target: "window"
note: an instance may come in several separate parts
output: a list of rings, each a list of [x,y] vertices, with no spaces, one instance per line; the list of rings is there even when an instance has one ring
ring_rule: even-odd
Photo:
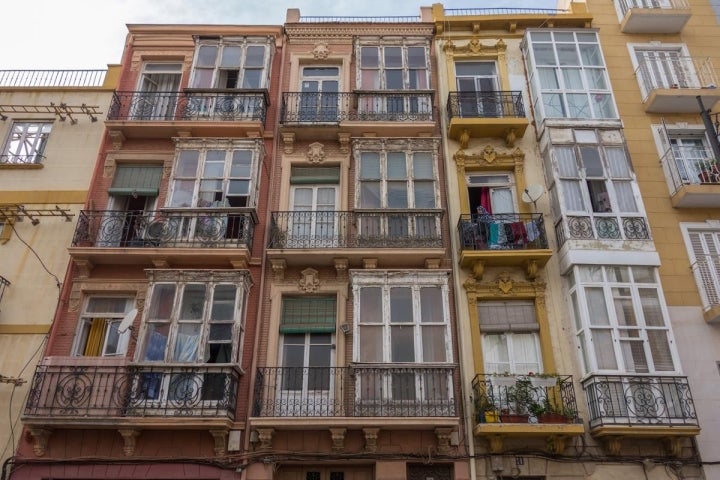
[[[542,373],[542,362],[538,334],[539,327],[535,315],[535,305],[533,301],[515,300],[513,301],[480,301],[477,306],[481,332],[485,371],[486,374],[499,373],[526,374],[530,372]]]
[[[138,91],[133,99],[132,110],[132,118],[138,120],[152,120],[161,119],[172,120],[175,114],[175,110],[179,93],[178,91],[181,79],[183,67],[181,63],[164,63],[155,62],[144,64],[138,83]]]
[[[243,306],[246,290],[243,274],[239,272],[222,281],[212,278],[210,273],[206,281],[159,282],[150,284],[148,309],[144,319],[145,325],[144,336],[139,354],[139,360],[145,362],[172,362],[202,364],[225,364],[237,362],[244,326]]]
[[[416,90],[429,89],[428,50],[424,41],[422,45],[400,45],[372,46],[364,45],[359,47],[360,69],[359,88],[363,90]]]
[[[531,92],[536,111],[541,118],[618,118],[601,51],[597,33],[588,31],[568,32],[529,31],[523,44],[531,77]]]
[[[720,171],[709,143],[703,127],[699,126],[678,128],[676,124],[663,124],[655,127],[655,133],[660,141],[661,151],[661,161],[669,181],[670,192],[675,193],[680,186],[690,184],[709,184],[720,183]]]
[[[41,164],[44,158],[44,153],[51,130],[52,126],[52,122],[14,122],[11,129],[8,137],[3,148],[2,156],[0,156],[0,164],[17,165]]]
[[[512,173],[496,173],[494,174],[471,174],[466,177],[471,212],[485,213],[490,214],[501,214],[514,213],[518,211],[513,193],[515,188],[514,179]]]
[[[384,151],[364,151],[359,154],[357,208],[362,209],[438,209],[439,201],[434,157],[431,151]],[[406,238],[411,237],[433,238],[437,236],[439,226],[436,215],[430,213],[413,215],[397,212],[377,213],[360,215],[360,228],[361,236]]]
[[[192,88],[217,88],[221,89],[230,88],[255,89],[268,88],[267,70],[269,64],[270,40],[263,38],[223,38],[221,39],[201,39],[197,46],[191,84]]]
[[[172,191],[169,207],[254,207],[257,174],[256,166],[259,144],[250,144],[244,145],[240,142],[232,142],[224,148],[203,148],[179,147],[172,180]]]
[[[697,71],[692,58],[690,58],[684,45],[637,45],[632,48],[634,58],[633,62],[637,69],[637,77],[644,100],[652,90],[660,88],[666,89],[675,88],[696,88],[707,87],[711,85],[711,80],[706,81],[703,75]]]
[[[602,143],[603,134],[590,130],[575,130],[576,145],[553,146],[553,158],[560,187],[558,192],[563,210],[567,212],[620,213],[637,213],[639,210],[634,179],[624,146],[620,144],[614,145]]]
[[[663,294],[657,279],[656,267],[647,266],[610,266],[583,265],[575,267],[568,279],[570,286],[570,295],[576,323],[576,333],[581,352],[585,372],[650,374],[663,373],[674,373],[679,370],[674,349],[674,341],[668,321]]]
[[[495,61],[483,61],[481,62],[456,62],[455,67],[458,94],[461,116],[466,117],[493,117],[504,116],[503,107],[504,103],[499,92]]]
[[[126,354],[130,336],[130,330],[120,333],[117,328],[124,317],[132,308],[133,298],[123,297],[113,297],[91,296],[86,301],[80,319],[73,350],[74,356],[121,356]]]
[[[706,311],[720,304],[720,229],[717,225],[705,224],[681,224],[682,229],[695,277],[704,307]]]

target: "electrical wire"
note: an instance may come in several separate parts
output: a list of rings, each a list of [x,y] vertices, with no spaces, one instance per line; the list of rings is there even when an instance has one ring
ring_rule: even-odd
[[[19,241],[25,245],[34,255],[37,259],[43,268],[50,276],[54,278],[57,287],[61,289],[61,283],[58,277],[49,270],[43,261],[35,250],[22,238],[18,232],[15,227],[14,222],[8,222]]]

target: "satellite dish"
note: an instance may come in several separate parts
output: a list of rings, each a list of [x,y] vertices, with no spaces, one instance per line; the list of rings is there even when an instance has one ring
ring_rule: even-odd
[[[130,329],[137,315],[138,311],[136,308],[133,308],[124,316],[118,327],[118,333],[125,333],[129,329]]]
[[[545,189],[542,185],[538,184],[534,184],[526,187],[522,195],[522,200],[526,203],[532,203],[536,209],[536,201],[545,193]]]

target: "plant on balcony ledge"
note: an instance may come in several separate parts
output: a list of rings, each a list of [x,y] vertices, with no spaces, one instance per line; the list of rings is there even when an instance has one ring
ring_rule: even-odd
[[[506,394],[509,408],[502,409],[500,414],[501,422],[506,423],[528,423],[530,410],[529,409],[533,402],[533,387],[530,380],[527,377],[523,376],[517,378],[513,386],[509,387]]]
[[[705,163],[701,164],[700,167],[698,176],[700,183],[720,183],[720,170],[718,167],[717,161],[713,159],[712,161]]]
[[[551,401],[547,396],[542,402],[534,402],[530,405],[529,409],[532,415],[536,417],[538,423],[572,423],[577,416],[577,412],[570,407],[562,405],[561,403]]]

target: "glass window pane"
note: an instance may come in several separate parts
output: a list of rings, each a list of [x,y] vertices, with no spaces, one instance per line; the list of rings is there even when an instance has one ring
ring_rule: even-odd
[[[407,179],[406,162],[405,154],[401,152],[389,152],[387,155],[387,178],[392,180],[393,179]]]
[[[386,70],[385,73],[386,79],[386,83],[385,88],[392,90],[400,90],[404,89],[403,74],[403,70],[397,69],[399,70]]]
[[[582,81],[581,69],[575,68],[562,68],[561,71],[565,88],[569,90],[583,90],[584,88]]]
[[[361,182],[360,189],[360,208],[381,208],[380,182],[366,182]]]
[[[536,44],[538,43],[532,45],[534,54],[535,62],[538,66],[547,65],[556,65],[555,56],[554,50],[552,44]]]
[[[649,368],[643,344],[643,342],[639,340],[621,340],[620,344],[626,371],[636,373],[649,373]]]
[[[631,296],[631,292],[629,288],[612,288],[613,301],[618,324],[622,326],[637,326],[638,324]]]
[[[173,284],[156,284],[153,289],[148,318],[150,320],[169,320],[171,317],[175,296],[176,286]]]
[[[438,287],[424,287],[420,289],[421,317],[421,322],[426,323],[444,323],[445,321],[443,311],[442,290]]]
[[[563,198],[565,209],[569,211],[585,211],[585,208],[579,181],[571,180],[561,180],[560,183],[563,195]]]
[[[384,361],[383,354],[383,326],[376,326],[360,325],[359,328],[360,344],[361,348],[359,348],[359,358],[360,362],[380,362]]]
[[[616,282],[627,283],[631,281],[629,273],[628,267],[624,266],[606,266],[605,269],[607,273],[608,282]]]
[[[583,65],[588,66],[603,66],[603,63],[599,45],[595,44],[580,44],[579,47]]]
[[[390,289],[390,323],[413,323],[412,291],[409,287],[395,287]]]
[[[386,68],[391,67],[399,68],[403,66],[402,57],[402,47],[390,47],[386,46],[384,49],[384,60]]]
[[[603,177],[605,176],[602,162],[600,157],[600,153],[597,147],[580,147],[580,155],[585,172],[587,177]]]
[[[234,285],[217,285],[214,290],[212,310],[211,311],[211,320],[226,320],[231,321],[234,317],[234,311],[237,287]]]
[[[559,82],[557,76],[557,69],[553,68],[537,68],[538,75],[540,82],[541,89],[553,89],[551,90],[559,89]]]
[[[591,325],[609,325],[610,323],[603,287],[585,287],[585,293],[588,306],[588,317]]]
[[[408,47],[408,68],[424,68],[426,65],[425,47]]]
[[[407,182],[387,182],[387,208],[408,208]]]
[[[568,177],[579,178],[580,176],[576,159],[575,149],[571,147],[556,147],[554,150],[555,156],[558,166],[558,172],[561,177]]]
[[[615,118],[617,117],[611,94],[591,94],[590,97],[593,103],[594,115],[595,118]]]
[[[571,66],[579,65],[580,63],[578,54],[576,50],[575,44],[559,44],[556,46],[558,61],[559,65],[573,65]]]
[[[447,361],[445,336],[446,328],[443,326],[434,326],[426,325],[422,327],[422,356],[422,362],[443,362]]]
[[[414,208],[435,208],[434,183],[432,182],[415,182],[414,187],[415,200]]]
[[[545,115],[548,117],[565,117],[565,108],[563,103],[561,94],[555,94],[543,93],[542,96],[543,105],[545,110]]]
[[[239,67],[241,62],[242,47],[238,46],[224,46],[222,50],[221,61],[221,67]]]
[[[644,319],[647,326],[665,327],[665,323],[660,302],[658,290],[654,288],[640,288],[638,291],[640,298]]]
[[[485,368],[485,373],[499,373],[510,372],[510,365],[508,348],[507,343],[507,336],[504,334],[487,334],[483,336],[483,349]]]
[[[674,371],[675,369],[666,330],[651,330],[647,332],[650,349],[654,365],[656,371]]]
[[[605,74],[603,69],[585,69],[585,74],[588,86],[588,88],[596,90],[607,90],[608,88],[606,79]]]
[[[197,57],[196,66],[201,67],[214,67],[218,49],[218,46],[214,45],[203,45],[199,47]]]
[[[434,179],[432,155],[430,153],[418,152],[413,155],[413,175],[415,179]]]
[[[584,94],[567,94],[566,97],[568,105],[568,114],[569,118],[591,118],[592,114],[587,96],[588,95]]]
[[[144,350],[142,357],[143,361],[161,361],[165,360],[165,355],[170,329],[170,323],[164,323],[160,324],[154,323],[149,323],[147,329]]]
[[[179,154],[175,175],[177,177],[194,177],[197,175],[199,156],[199,151],[195,150],[181,150]]]
[[[383,321],[382,310],[382,290],[378,287],[364,287],[360,289],[360,308],[359,323],[379,323]]]
[[[258,88],[262,88],[262,69],[246,69],[243,75],[243,78],[241,88],[249,89]],[[254,98],[252,101],[254,102]]]
[[[265,47],[263,46],[252,45],[247,47],[246,57],[245,62],[245,67],[260,67],[264,66],[264,61]]]
[[[183,293],[179,320],[198,320],[202,319],[204,308],[206,285],[204,284],[190,284],[185,286]]]
[[[360,179],[380,179],[380,159],[378,153],[370,152],[363,152],[361,157],[360,174]]]
[[[193,362],[197,361],[198,357],[201,324],[197,323],[187,323],[185,324],[180,324],[175,341],[175,347],[172,360],[180,362]]]
[[[604,329],[593,329],[591,333],[595,356],[597,360],[597,368],[600,370],[616,370],[618,366],[614,351],[611,331]]]
[[[391,339],[390,340],[390,361],[395,362],[416,362],[414,348],[414,326],[392,326],[390,330]]]
[[[378,47],[361,47],[361,68],[377,68],[379,65],[379,58]]]
[[[624,182],[616,181],[613,182],[620,212],[637,212],[638,210],[633,191],[631,182]]]

